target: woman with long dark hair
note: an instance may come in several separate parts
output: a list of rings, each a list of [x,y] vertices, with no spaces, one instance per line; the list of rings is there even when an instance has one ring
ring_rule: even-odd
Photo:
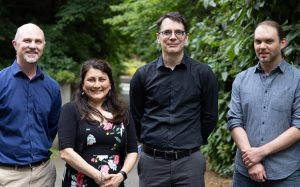
[[[128,111],[123,101],[119,99],[112,75],[112,69],[106,61],[98,59],[93,59],[85,62],[81,69],[81,80],[75,96],[75,100],[68,103],[63,106],[59,122],[59,146],[61,158],[66,161],[66,165],[62,183],[62,186],[82,186],[86,187],[95,186],[124,186],[123,182],[127,177],[127,175],[134,166],[137,159],[137,143],[135,131],[131,116]]]

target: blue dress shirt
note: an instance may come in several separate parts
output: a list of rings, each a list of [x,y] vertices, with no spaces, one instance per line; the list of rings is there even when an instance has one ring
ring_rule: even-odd
[[[44,160],[50,157],[51,153],[49,150],[57,133],[59,114],[60,114],[61,102],[60,88],[58,83],[42,72],[38,66],[36,76],[30,80],[21,70],[16,60],[12,65],[0,71],[0,154],[0,164],[24,165]]]
[[[283,60],[277,68],[268,75],[258,65],[238,74],[233,84],[231,100],[230,105],[230,109],[228,113],[228,126],[230,130],[236,127],[242,127],[246,131],[251,147],[259,147],[271,141],[291,127],[300,128],[300,71]],[[262,162],[266,171],[267,179],[272,180],[284,179],[300,168],[300,143],[299,141],[289,147],[279,152],[270,155],[264,158]],[[240,150],[237,150],[235,161],[235,167],[243,175],[248,176],[248,172],[242,160]]]

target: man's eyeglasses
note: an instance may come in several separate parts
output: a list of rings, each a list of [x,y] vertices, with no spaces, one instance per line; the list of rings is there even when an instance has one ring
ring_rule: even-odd
[[[172,30],[167,30],[163,31],[157,33],[159,34],[163,34],[161,35],[167,38],[171,37],[173,32]],[[186,33],[185,31],[179,30],[175,30],[174,33],[177,38],[179,37],[183,37]]]

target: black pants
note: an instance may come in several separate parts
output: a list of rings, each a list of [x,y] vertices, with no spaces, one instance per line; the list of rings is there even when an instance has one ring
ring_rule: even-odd
[[[172,161],[167,160],[159,158],[155,158],[146,154],[142,152],[139,161],[138,165],[139,185],[141,187],[204,187],[204,175],[206,167],[206,163],[204,158],[199,151],[198,151],[188,156],[184,157],[178,160]]]

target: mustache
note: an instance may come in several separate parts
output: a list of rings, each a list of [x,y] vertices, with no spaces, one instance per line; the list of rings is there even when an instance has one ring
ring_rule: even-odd
[[[33,53],[37,54],[38,53],[36,49],[31,49],[24,51],[27,53]]]

